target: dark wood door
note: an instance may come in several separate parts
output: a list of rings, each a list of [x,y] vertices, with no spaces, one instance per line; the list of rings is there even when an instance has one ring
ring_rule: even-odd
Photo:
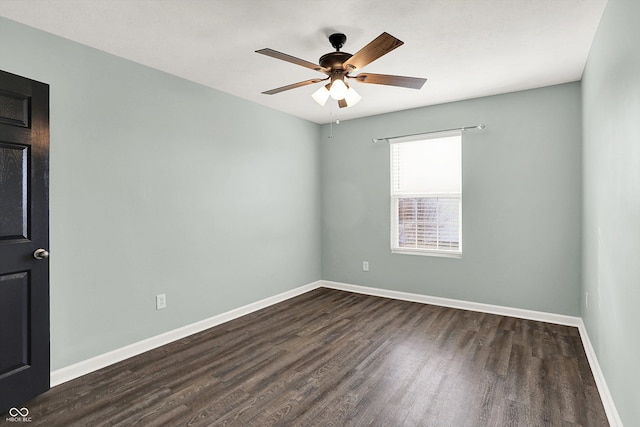
[[[0,71],[0,414],[13,407],[19,407],[33,397],[50,388],[49,309],[49,267],[48,256],[49,234],[48,206],[49,120],[49,86],[45,84]]]

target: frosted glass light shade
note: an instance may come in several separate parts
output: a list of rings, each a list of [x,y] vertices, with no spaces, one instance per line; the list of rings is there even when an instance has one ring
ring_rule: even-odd
[[[337,79],[331,83],[330,95],[333,99],[338,100],[344,99],[347,93],[348,89],[343,80]]]
[[[319,104],[322,106],[324,106],[330,96],[330,93],[328,89],[323,85],[315,92],[311,95],[314,100]]]
[[[362,97],[351,87],[349,87],[344,98],[345,102],[346,102],[348,107],[352,106],[356,104],[360,101]]]

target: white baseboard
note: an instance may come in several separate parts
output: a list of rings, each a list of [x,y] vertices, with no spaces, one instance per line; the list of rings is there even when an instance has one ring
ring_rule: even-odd
[[[51,383],[52,387],[153,349],[253,312],[321,287],[395,299],[501,315],[577,327],[579,331],[591,369],[611,427],[622,427],[623,425],[616,409],[582,319],[578,317],[466,301],[384,289],[320,280],[212,317],[147,339],[51,372]]]
[[[52,387],[63,383],[148,351],[210,328],[294,297],[320,287],[320,282],[315,282],[269,297],[192,324],[184,326],[106,353],[51,372],[50,382]]]
[[[454,308],[506,316],[520,318],[576,327],[580,325],[581,319],[578,317],[514,308],[460,300],[389,290],[342,283],[329,281],[320,281],[324,287],[358,293],[401,300],[435,305]]]
[[[580,324],[578,327],[588,361],[592,371],[601,399],[611,427],[623,427],[621,419],[617,411],[616,407],[605,380],[604,374],[601,369],[594,349],[590,340],[584,323],[582,319],[580,319]]]

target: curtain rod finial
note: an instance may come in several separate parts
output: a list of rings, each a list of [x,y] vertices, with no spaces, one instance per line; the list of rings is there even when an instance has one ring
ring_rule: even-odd
[[[477,129],[482,130],[486,127],[486,125],[482,123],[481,123],[477,125]]]

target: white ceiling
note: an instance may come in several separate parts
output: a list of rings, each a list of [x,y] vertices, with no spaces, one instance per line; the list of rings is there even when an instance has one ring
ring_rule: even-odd
[[[326,123],[338,117],[343,120],[405,109],[521,90],[580,80],[596,30],[607,0],[247,0],[0,0],[0,15],[40,29],[317,123]],[[321,55],[333,51],[326,37],[335,31],[348,35],[343,51],[354,53],[384,31],[404,41],[404,45],[365,67],[366,72],[423,77],[429,79],[421,90],[354,83],[354,87],[363,97],[360,104],[340,110],[333,101],[321,108],[310,96],[320,84],[303,87],[274,95],[264,95],[259,92],[324,75],[309,69],[254,53],[258,49],[267,47],[316,63]]]

